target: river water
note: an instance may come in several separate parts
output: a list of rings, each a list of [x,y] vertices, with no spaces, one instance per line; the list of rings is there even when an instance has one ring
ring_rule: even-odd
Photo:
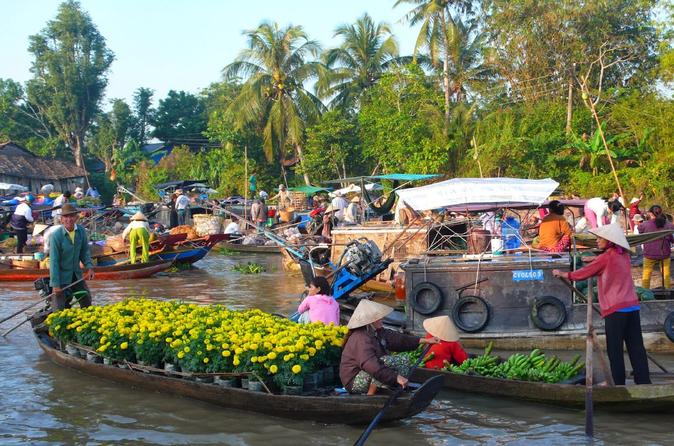
[[[39,444],[218,445],[301,445],[306,444],[351,445],[361,433],[361,428],[284,419],[223,408],[194,400],[132,388],[86,375],[52,364],[41,352],[26,324],[0,341],[0,445]],[[427,410],[414,418],[376,429],[367,443],[373,445],[421,444],[436,445],[550,445],[591,444],[584,436],[584,415],[581,411],[453,392],[442,392]],[[255,307],[272,312],[290,313],[295,309],[302,289],[302,278],[286,275],[282,270],[279,256],[236,255],[227,257],[213,253],[192,270],[149,279],[111,283],[93,281],[94,303],[113,302],[129,296],[176,298],[204,303],[221,303],[236,309]],[[595,412],[595,444],[673,444],[671,415],[614,414]],[[31,283],[0,283],[0,318],[37,300]],[[230,270],[234,264],[253,261],[266,265],[267,272],[259,275],[243,275]],[[674,356],[659,355],[658,359],[674,370]],[[18,318],[2,325],[3,331],[11,327]]]

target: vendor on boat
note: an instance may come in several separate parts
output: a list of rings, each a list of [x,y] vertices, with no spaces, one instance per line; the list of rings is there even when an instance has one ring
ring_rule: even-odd
[[[10,219],[10,227],[14,230],[17,239],[16,252],[18,254],[22,254],[27,241],[28,233],[28,225],[34,221],[30,204],[33,200],[33,196],[29,194],[19,197],[19,203],[16,207]]]
[[[362,208],[360,204],[361,200],[360,196],[357,195],[352,198],[350,203],[345,211],[345,215],[344,220],[346,224],[353,225],[357,224],[360,222],[363,212]]]
[[[178,221],[178,225],[181,226],[186,224],[187,215],[189,203],[189,198],[184,194],[182,189],[178,189],[175,191],[176,197],[175,208],[177,213]]]
[[[50,236],[50,284],[53,289],[52,309],[57,310],[70,307],[70,297],[67,297],[62,289],[83,278],[90,280],[94,279],[93,263],[91,258],[86,230],[82,227],[76,224],[79,217],[79,212],[70,202],[62,206],[61,220],[62,224]],[[86,295],[79,300],[80,307],[86,307],[91,305],[91,297],[86,282],[82,281],[69,288],[68,295],[72,296],[71,292],[86,291]],[[84,276],[80,266],[80,261],[86,269]]]
[[[459,338],[457,330],[451,319],[447,315],[424,319],[423,326],[427,333],[426,339],[435,338],[440,339],[439,343],[432,346],[426,355],[428,359],[425,364],[425,368],[436,369],[440,369],[444,368],[446,364],[460,365],[469,357],[458,341]]]
[[[270,197],[270,201],[277,200],[277,210],[280,211],[290,207],[292,202],[286,187],[283,183],[278,186],[279,191],[276,195],[271,198]]]
[[[613,380],[616,385],[625,385],[625,371],[623,347],[625,343],[634,373],[634,383],[639,384],[651,384],[646,352],[643,342],[640,319],[640,307],[630,271],[629,245],[621,227],[616,224],[610,224],[589,231],[597,236],[598,248],[605,251],[588,265],[574,272],[565,272],[555,269],[552,275],[575,281],[585,280],[591,277],[598,277],[598,295],[601,315],[604,319],[607,350]]]
[[[136,264],[137,246],[139,243],[142,247],[141,256],[141,263],[149,263],[150,228],[146,217],[143,213],[139,211],[130,218],[131,222],[124,230],[122,234],[123,240],[129,239],[130,245],[129,250],[130,264]]]
[[[390,355],[388,351],[408,351],[415,350],[419,344],[437,344],[440,340],[436,338],[421,338],[407,335],[383,328],[383,318],[393,311],[391,307],[363,299],[356,308],[347,325],[349,329],[344,341],[340,365],[340,380],[349,393],[375,395],[378,387],[399,385],[406,388],[411,366],[407,357],[403,355]]]
[[[327,325],[331,323],[335,325],[339,325],[340,319],[339,305],[331,294],[330,286],[326,278],[321,276],[312,277],[307,287],[307,296],[300,305],[297,311],[301,314],[299,322],[304,323],[322,322]]]
[[[564,205],[556,199],[549,203],[548,207],[550,211],[543,219],[539,227],[538,244],[533,247],[550,252],[563,252],[569,248],[572,233],[572,229],[564,217]]]

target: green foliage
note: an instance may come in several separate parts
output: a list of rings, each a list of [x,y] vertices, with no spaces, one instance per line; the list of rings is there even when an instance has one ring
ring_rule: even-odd
[[[152,120],[154,127],[153,136],[163,141],[201,138],[202,133],[206,130],[207,119],[203,102],[200,98],[184,91],[180,91],[170,90],[166,98],[159,101],[159,105]]]
[[[446,171],[449,161],[448,139],[445,133],[442,111],[442,97],[426,78],[422,70],[416,64],[394,69],[391,73],[384,75],[378,84],[371,88],[361,109],[359,116],[363,154],[381,165],[385,172],[395,172],[434,173]]]
[[[265,267],[260,264],[252,262],[248,262],[246,263],[242,263],[232,266],[232,271],[238,272],[244,274],[259,274],[265,271]]]

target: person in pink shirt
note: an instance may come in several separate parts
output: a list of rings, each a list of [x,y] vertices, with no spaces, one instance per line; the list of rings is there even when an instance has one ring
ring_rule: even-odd
[[[307,286],[308,292],[308,296],[303,300],[298,309],[300,315],[300,322],[322,322],[327,325],[331,323],[335,325],[339,325],[340,316],[339,313],[339,305],[331,295],[329,283],[325,277],[314,277]],[[308,319],[306,315],[308,312]]]
[[[629,245],[622,229],[618,224],[610,224],[589,231],[597,236],[598,248],[605,251],[588,265],[574,272],[565,272],[555,269],[552,275],[576,281],[597,277],[599,302],[601,315],[604,319],[607,350],[612,375],[615,385],[625,385],[625,369],[623,347],[625,343],[634,372],[634,383],[639,384],[651,384],[646,352],[643,342],[640,320],[640,307],[630,271]]]

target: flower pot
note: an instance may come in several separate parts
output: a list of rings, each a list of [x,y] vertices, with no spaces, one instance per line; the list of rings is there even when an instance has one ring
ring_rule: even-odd
[[[114,365],[114,361],[110,358],[108,357],[104,357],[103,360],[103,364],[108,365]]]
[[[71,344],[66,344],[66,345],[65,349],[67,353],[75,357],[81,358],[81,355],[80,350]]]
[[[214,379],[212,376],[202,376],[204,377],[199,376],[194,378],[196,379],[195,380],[200,383],[213,383]]]
[[[240,387],[241,384],[239,378],[235,377],[231,378],[227,377],[222,377],[216,376],[214,379],[214,384],[219,385],[223,387],[236,388]]]
[[[282,391],[284,395],[301,395],[302,393],[302,386],[289,385],[285,385],[284,387],[283,385]]]
[[[253,380],[249,380],[248,386],[248,390],[261,392],[265,390],[264,387],[263,383],[261,381]]]
[[[322,370],[323,372],[323,384],[326,386],[331,386],[334,384],[335,374],[334,376],[334,371],[332,367],[327,367]]]
[[[247,378],[242,378],[241,381],[241,387],[244,389],[248,389],[249,387],[249,379]]]
[[[86,355],[86,359],[88,362],[97,363],[101,363],[103,362],[101,357],[98,355],[92,352],[87,352]]]
[[[168,372],[174,372],[178,371],[178,366],[174,364],[170,363],[165,363],[164,366],[164,370]]]
[[[320,386],[320,382],[322,379],[322,374],[318,372],[308,374],[304,377],[303,388],[304,391],[314,391]]]

